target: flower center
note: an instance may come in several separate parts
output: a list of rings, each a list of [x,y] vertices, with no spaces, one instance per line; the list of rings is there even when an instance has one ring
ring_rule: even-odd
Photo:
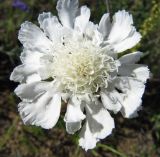
[[[62,88],[65,92],[68,91],[75,93],[93,93],[97,92],[100,87],[107,87],[109,79],[111,78],[109,74],[117,69],[117,68],[113,58],[105,54],[101,53],[100,48],[95,47],[90,43],[85,44],[83,43],[79,43],[71,42],[73,43],[68,43],[64,45],[61,45],[61,47],[56,49],[55,50],[52,66],[52,77],[61,84]]]

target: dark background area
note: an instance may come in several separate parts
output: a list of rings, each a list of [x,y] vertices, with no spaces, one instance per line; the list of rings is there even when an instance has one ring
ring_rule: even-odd
[[[9,81],[9,76],[11,72],[16,65],[20,64],[19,57],[22,47],[17,38],[18,31],[21,24],[26,20],[37,24],[37,20],[38,14],[44,11],[50,11],[54,14],[57,14],[56,9],[56,1],[52,0],[25,0],[23,5],[19,6],[14,5],[12,0],[0,0],[0,157],[120,157],[160,157],[160,0],[110,0],[110,11],[113,15],[116,11],[124,9],[130,12],[133,16],[135,26],[141,33],[143,37],[140,43],[136,47],[129,51],[130,52],[137,50],[144,52],[144,56],[139,63],[147,64],[152,72],[152,77],[146,85],[146,91],[143,97],[143,110],[139,112],[139,117],[134,119],[124,119],[121,114],[115,115],[116,123],[116,128],[111,136],[101,141],[94,150],[90,150],[86,152],[79,147],[77,141],[77,135],[72,136],[66,133],[63,118],[65,109],[63,109],[61,118],[56,126],[50,130],[46,130],[33,126],[24,126],[20,118],[17,110],[17,106],[19,99],[14,95],[13,91],[17,84]],[[106,11],[106,7],[105,0],[80,0],[80,5],[88,5],[92,10],[91,20],[97,23]]]

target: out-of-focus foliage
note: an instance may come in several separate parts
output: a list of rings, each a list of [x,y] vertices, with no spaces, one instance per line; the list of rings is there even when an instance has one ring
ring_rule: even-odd
[[[141,30],[140,30],[144,38],[145,37],[148,35],[148,34],[156,29],[158,29],[158,26],[160,26],[160,15],[159,17],[160,13],[160,2],[158,3],[154,0],[153,2],[152,0],[152,5],[153,5],[149,13],[150,13],[150,16],[144,20],[144,21],[141,27]]]
[[[152,78],[149,83],[144,99],[144,108],[139,118],[132,120],[125,120],[119,115],[116,119],[117,131],[107,138],[95,149],[86,153],[77,146],[77,136],[71,136],[66,133],[62,116],[56,127],[50,131],[41,129],[41,128],[23,125],[19,117],[17,110],[17,105],[18,101],[12,93],[15,85],[9,81],[9,75],[15,65],[19,64],[19,55],[22,50],[22,48],[17,38],[18,33],[21,23],[27,20],[37,24],[38,13],[50,11],[57,16],[56,9],[56,0],[24,0],[29,9],[26,12],[12,6],[13,0],[0,0],[0,88],[0,156],[3,157],[62,157],[85,157],[83,156],[92,157],[115,157],[119,156],[126,157],[124,156],[133,157],[156,157],[160,156],[160,108],[158,104],[159,103],[160,85],[160,69],[159,71],[160,63],[160,0],[109,0],[110,10],[112,16],[116,11],[124,9],[130,12],[133,16],[135,26],[141,33],[143,37],[141,43],[135,47],[132,51],[139,50],[144,52],[144,56],[140,62],[147,64],[151,70],[152,74]],[[91,20],[97,23],[106,11],[106,5],[105,0],[80,0],[80,5],[88,5],[91,9],[92,13]],[[65,109],[62,113],[65,113]]]

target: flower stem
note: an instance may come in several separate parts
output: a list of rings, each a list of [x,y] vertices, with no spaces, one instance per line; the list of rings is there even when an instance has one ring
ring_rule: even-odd
[[[97,147],[97,148],[101,148],[107,150],[108,150],[113,153],[121,157],[128,157],[115,149],[107,145],[102,144],[98,144]]]
[[[110,5],[109,0],[105,0],[106,4],[107,12],[110,13]]]
[[[109,13],[110,20],[111,22],[111,17],[112,13],[111,12],[110,1],[109,0],[105,0],[107,13]]]

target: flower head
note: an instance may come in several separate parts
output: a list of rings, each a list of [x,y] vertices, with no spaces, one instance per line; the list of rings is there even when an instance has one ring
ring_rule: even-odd
[[[28,11],[29,8],[28,8],[27,4],[26,4],[20,0],[13,0],[12,6],[16,8],[18,8],[23,11]]]
[[[22,23],[18,38],[23,45],[23,50],[21,57],[22,64],[15,68],[9,79],[22,83],[16,88],[15,93],[20,97],[22,101],[18,106],[19,112],[24,123],[39,126],[48,129],[53,127],[57,123],[60,113],[61,103],[65,102],[67,106],[66,112],[64,120],[66,123],[66,129],[68,133],[73,134],[81,128],[79,143],[85,150],[94,148],[99,140],[111,134],[114,125],[114,121],[109,112],[121,112],[123,116],[128,118],[136,115],[141,106],[141,98],[144,92],[146,80],[149,78],[149,71],[147,66],[134,63],[140,60],[142,53],[138,52],[130,53],[119,58],[118,54],[131,48],[137,44],[140,40],[141,36],[136,30],[133,24],[132,16],[124,10],[116,12],[111,23],[108,13],[104,14],[98,25],[90,21],[90,9],[85,6],[79,8],[78,4],[78,0],[59,0],[57,4],[57,8],[59,19],[50,13],[43,13],[39,15],[38,20],[41,28],[29,22]],[[82,121],[85,121],[84,125],[82,127]]]

